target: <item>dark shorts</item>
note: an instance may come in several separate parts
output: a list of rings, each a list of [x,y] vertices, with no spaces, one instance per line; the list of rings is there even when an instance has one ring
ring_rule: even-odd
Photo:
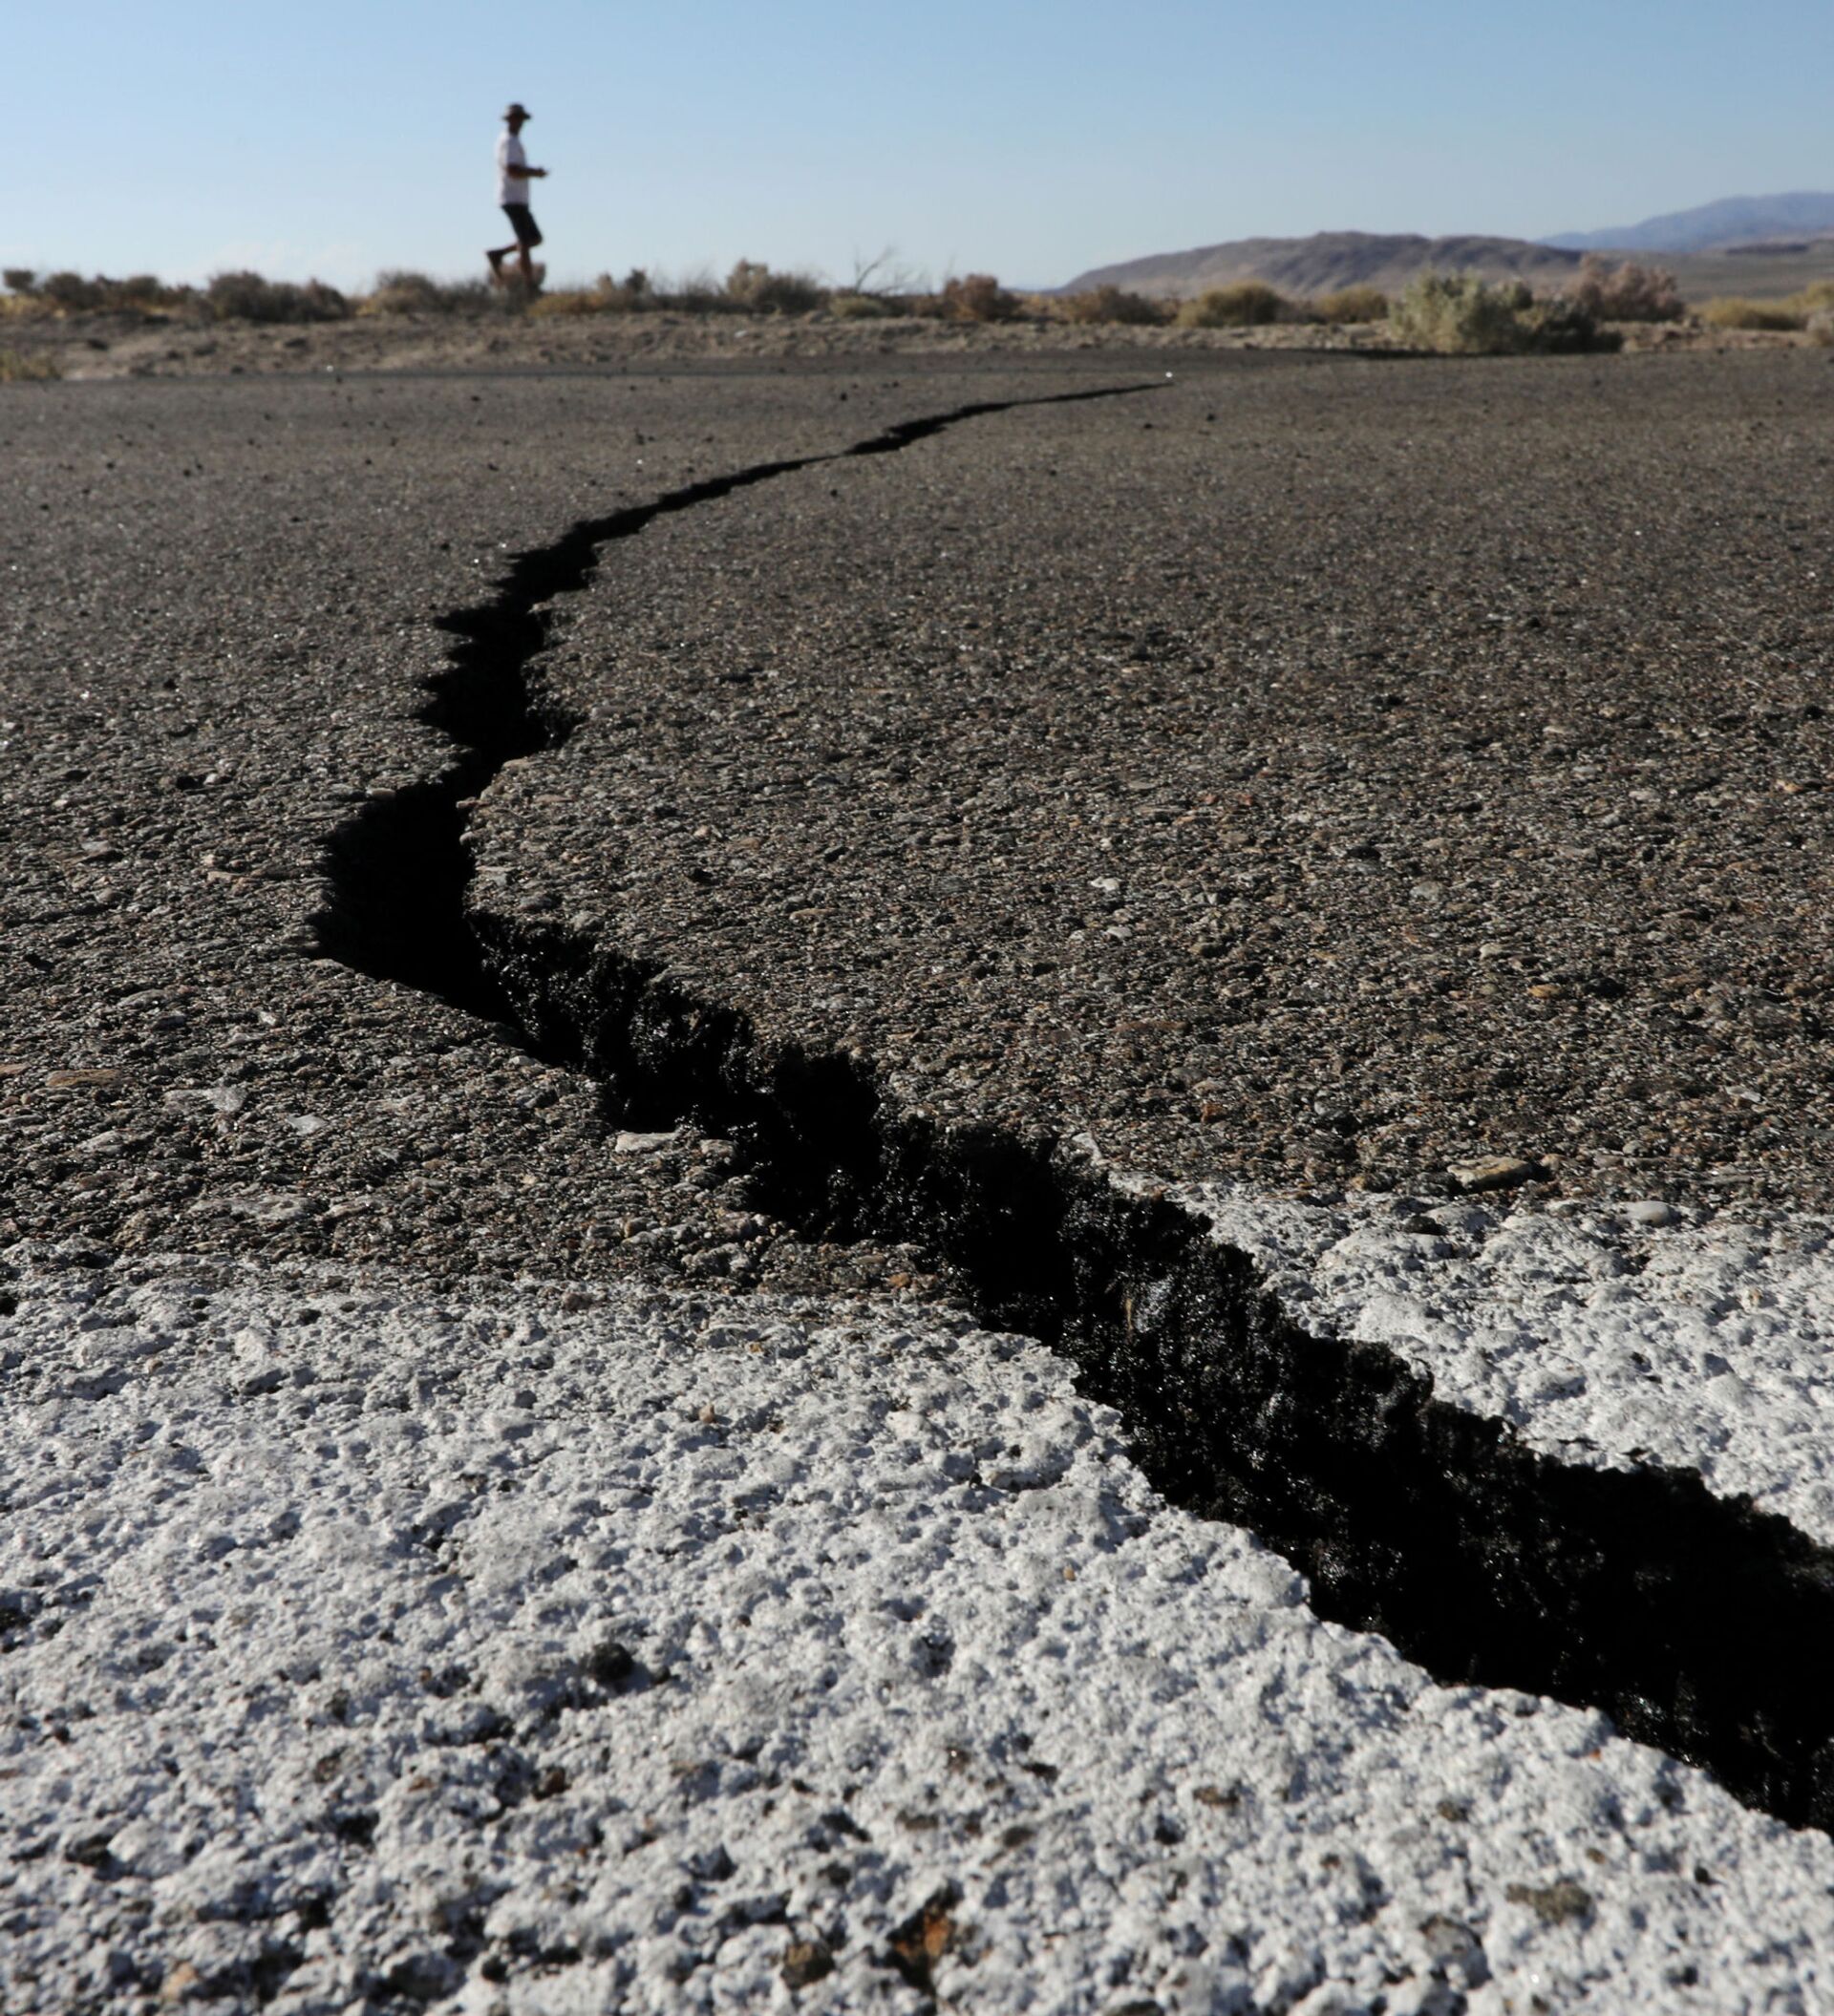
[[[525,203],[509,203],[502,206],[515,233],[518,244],[527,250],[543,244],[543,234],[534,220],[529,206]]]

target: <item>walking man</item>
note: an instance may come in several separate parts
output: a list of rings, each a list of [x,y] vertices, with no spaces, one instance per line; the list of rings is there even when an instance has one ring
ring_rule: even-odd
[[[538,282],[531,253],[543,241],[543,235],[533,218],[528,200],[530,180],[547,176],[546,168],[528,166],[520,135],[530,115],[520,102],[511,102],[504,115],[504,130],[497,141],[496,158],[499,175],[499,200],[515,234],[514,244],[486,251],[494,279],[501,284],[504,279],[502,262],[511,252],[517,253],[522,283],[532,294]]]

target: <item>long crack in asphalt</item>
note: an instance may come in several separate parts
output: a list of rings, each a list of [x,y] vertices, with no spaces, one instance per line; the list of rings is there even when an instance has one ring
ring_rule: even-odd
[[[696,1125],[736,1142],[759,1204],[805,1238],[895,1238],[924,1245],[983,1323],[1038,1336],[1077,1363],[1082,1390],[1122,1412],[1140,1466],[1173,1504],[1251,1528],[1311,1579],[1313,1609],[1345,1626],[1380,1633],[1441,1682],[1518,1688],[1605,1710],[1625,1732],[1708,1771],[1740,1800],[1790,1822],[1834,1830],[1834,1701],[1821,1678],[1834,1660],[1834,1558],[1779,1517],[1714,1496],[1693,1474],[1650,1466],[1629,1473],[1572,1468],[1518,1445],[1505,1425],[1436,1400],[1431,1382],[1385,1347],[1308,1334],[1264,1288],[1249,1259],[1166,1200],[1123,1191],[1070,1144],[986,1128],[949,1128],[896,1107],[869,1064],[852,1055],[763,1040],[742,1011],[685,993],[658,968],[563,927],[466,911],[470,804],[508,761],[564,746],[575,721],[543,709],[529,671],[547,636],[544,604],[586,587],[608,548],[662,518],[823,463],[899,451],[958,424],[1025,407],[1134,394],[1137,385],[973,405],[906,422],[835,454],[757,464],[592,520],[517,559],[492,598],[441,620],[458,640],[419,717],[448,734],[456,753],[436,777],[370,801],[327,838],[320,947],[354,969],[414,986],[500,1025],[505,1040],[591,1075],[620,1125]]]

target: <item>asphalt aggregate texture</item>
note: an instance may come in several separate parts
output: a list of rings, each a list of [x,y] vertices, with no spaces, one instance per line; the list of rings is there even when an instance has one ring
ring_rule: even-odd
[[[475,821],[480,909],[578,920],[703,999],[743,1008],[767,1036],[864,1056],[908,1108],[1096,1144],[1124,1168],[1321,1190],[1546,1181],[1568,1193],[1825,1205],[1828,1199],[1827,909],[1830,372],[1825,359],[1802,356],[1215,367],[1114,402],[1011,413],[918,444],[900,456],[812,471],[658,524],[614,551],[534,669],[542,690],[585,722],[557,753],[502,777]]]
[[[754,463],[839,450],[894,422],[978,401],[1143,382],[1141,396],[992,414],[889,456],[815,468],[670,518],[607,549],[590,588],[559,607],[536,686],[585,718],[564,748],[498,777],[471,827],[480,902],[587,921],[775,1033],[855,1048],[913,1104],[1062,1135],[1087,1131],[1121,1163],[1166,1176],[1415,1188],[1484,1155],[1521,1158],[1567,1188],[1824,1202],[1830,1110],[1824,1067],[1828,367],[1811,355],[1448,364],[1235,358],[1169,383],[1085,359],[970,372],[904,358],[882,370],[16,387],[6,401],[5,739],[8,1174],[1,1218],[17,1236],[172,1247],[228,1237],[284,1252],[389,1254],[477,1267],[611,1252],[670,1217],[620,1204],[597,1097],[440,1005],[313,960],[324,836],[354,805],[439,771],[450,745],[414,716],[451,643],[434,619],[486,600],[510,558],[585,519]]]
[[[524,1054],[488,1024],[413,988],[372,981],[323,956],[313,919],[323,906],[326,838],[354,809],[440,771],[450,745],[416,717],[452,643],[436,619],[486,600],[512,555],[592,516],[757,461],[833,452],[915,413],[1081,382],[1006,371],[931,385],[896,372],[866,388],[790,376],[381,379],[27,388],[0,413],[11,588],[0,610],[8,1026],[0,1054],[8,1154],[0,1183],[0,1238],[135,1251],[235,1247],[508,1271],[675,1271],[712,1248],[720,1273],[761,1235],[740,1198],[718,1196],[723,1148],[607,1127],[594,1088]],[[768,1274],[800,1277],[811,1263],[791,1242]],[[867,1279],[907,1273],[894,1256],[867,1255]]]

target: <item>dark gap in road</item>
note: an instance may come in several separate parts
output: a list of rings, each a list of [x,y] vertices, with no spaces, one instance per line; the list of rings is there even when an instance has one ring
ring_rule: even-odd
[[[1387,1348],[1308,1334],[1263,1287],[1249,1260],[1164,1199],[1129,1194],[1060,1145],[989,1129],[950,1130],[894,1106],[866,1065],[852,1056],[764,1043],[738,1010],[684,994],[659,970],[558,926],[464,909],[466,804],[506,760],[564,742],[571,724],[539,713],[527,669],[545,638],[544,602],[586,585],[605,545],[661,516],[837,456],[815,456],[741,472],[586,524],[516,564],[493,602],[447,622],[459,641],[422,715],[454,737],[458,753],[438,778],[367,805],[330,838],[321,944],[358,969],[410,982],[506,1023],[515,1041],[591,1074],[619,1116],[647,1125],[690,1122],[739,1143],[759,1203],[806,1238],[915,1240],[942,1264],[982,1322],[1035,1334],[1076,1361],[1084,1391],[1120,1409],[1143,1471],[1174,1504],[1252,1528],[1309,1576],[1320,1616],[1384,1635],[1443,1683],[1519,1688],[1606,1710],[1625,1732],[1702,1767],[1743,1801],[1795,1824],[1834,1825],[1834,1558],[1780,1517],[1714,1496],[1690,1472],[1575,1469],[1520,1446],[1504,1426],[1436,1400],[1430,1381]],[[844,453],[887,454],[965,418],[1045,401],[988,402],[901,426]]]
[[[1573,1468],[1519,1445],[1504,1426],[1436,1400],[1430,1380],[1387,1348],[1311,1335],[1285,1313],[1245,1256],[1169,1201],[1130,1195],[1057,1145],[988,1130],[950,1131],[893,1107],[866,1066],[847,1055],[765,1046],[742,1013],[681,993],[659,972],[553,926],[480,918],[488,952],[543,1041],[575,1050],[623,1114],[647,1127],[686,1120],[740,1144],[759,1205],[808,1238],[915,1241],[941,1263],[981,1322],[1035,1335],[1076,1361],[1083,1391],[1121,1411],[1140,1466],[1172,1503],[1251,1528],[1308,1575],[1320,1616],[1382,1634],[1443,1683],[1519,1688],[1606,1710],[1625,1733],[1703,1767],[1743,1801],[1799,1825],[1834,1823],[1834,1702],[1824,1679],[1834,1649],[1834,1559],[1780,1517],[1714,1496],[1693,1474],[1650,1468],[1630,1473]]]
[[[416,718],[448,735],[458,753],[437,775],[396,792],[379,794],[329,834],[322,861],[330,896],[310,923],[320,950],[357,971],[404,984],[501,1026],[520,1040],[513,1006],[484,964],[466,922],[464,897],[474,867],[464,838],[470,804],[507,762],[564,744],[577,723],[540,704],[526,670],[547,642],[546,604],[587,585],[608,545],[641,533],[650,522],[824,463],[895,453],[968,420],[1021,409],[1137,395],[1148,386],[1097,388],[970,405],[901,422],[837,452],[763,462],[666,493],[653,501],[577,522],[555,541],[519,555],[490,600],[437,620],[458,640],[444,668],[426,682],[429,696]],[[571,1062],[569,1052],[541,1051],[549,1062]]]

